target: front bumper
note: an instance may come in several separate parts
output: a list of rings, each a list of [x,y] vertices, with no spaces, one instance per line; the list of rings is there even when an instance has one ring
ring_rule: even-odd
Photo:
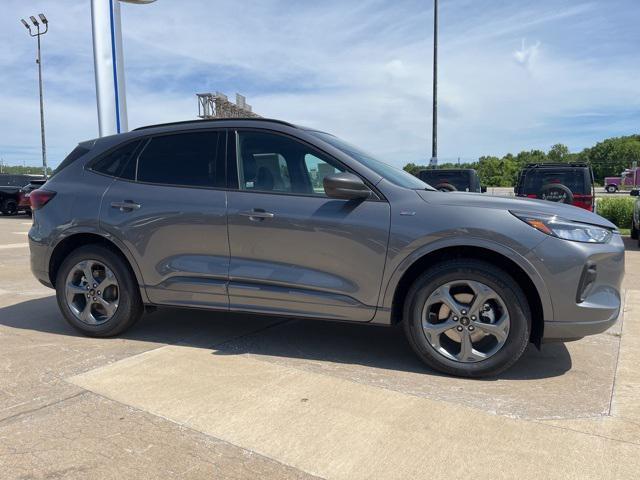
[[[624,273],[624,245],[620,235],[615,234],[608,244],[591,244],[567,241],[551,237],[545,240],[532,251],[530,259],[536,263],[536,267],[546,283],[550,294],[553,312],[552,318],[545,318],[542,341],[553,341],[574,339],[603,332],[616,323],[621,309],[621,284]],[[584,282],[585,269],[593,269],[596,273],[591,282]]]
[[[547,342],[577,340],[586,336],[598,334],[607,330],[617,322],[619,315],[619,310],[608,319],[602,321],[586,322],[544,322],[544,330],[543,341]]]

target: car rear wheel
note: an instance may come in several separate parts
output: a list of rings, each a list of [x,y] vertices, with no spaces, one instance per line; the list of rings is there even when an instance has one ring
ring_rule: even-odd
[[[506,272],[480,260],[470,259],[461,259],[439,264],[426,272],[415,281],[406,298],[403,318],[405,333],[414,351],[431,368],[449,374],[467,377],[479,377],[497,375],[512,366],[521,356],[529,343],[531,316],[527,300],[519,286]]]
[[[7,199],[3,202],[1,210],[3,214],[8,215],[16,215],[18,211],[18,204],[15,200],[11,199]]]
[[[97,337],[105,337],[117,335],[133,325],[143,313],[143,307],[137,283],[133,275],[123,259],[116,253],[109,249],[99,245],[87,245],[72,252],[65,260],[59,269],[56,279],[56,293],[58,304],[67,322],[85,335]]]

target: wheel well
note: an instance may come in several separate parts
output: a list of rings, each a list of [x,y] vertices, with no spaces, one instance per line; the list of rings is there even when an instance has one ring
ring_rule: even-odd
[[[105,238],[97,234],[87,233],[79,233],[70,236],[61,241],[55,248],[51,256],[49,264],[49,278],[51,283],[55,288],[55,283],[58,271],[64,260],[67,256],[77,248],[91,244],[95,244],[103,246],[111,250],[122,258],[132,274],[134,279],[137,278],[128,260],[121,250],[112,242]]]
[[[402,321],[405,298],[410,287],[419,275],[437,263],[453,259],[468,258],[486,261],[503,269],[511,275],[521,288],[527,299],[532,315],[531,341],[539,347],[542,337],[544,325],[542,305],[538,291],[530,278],[524,270],[510,259],[494,251],[480,247],[462,246],[455,246],[442,249],[428,253],[413,263],[403,276],[397,286],[394,295],[392,309],[392,323],[398,323]]]

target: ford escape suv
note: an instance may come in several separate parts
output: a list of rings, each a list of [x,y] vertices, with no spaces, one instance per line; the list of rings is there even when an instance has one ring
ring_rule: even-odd
[[[34,222],[29,234],[32,272],[43,284],[55,288],[60,311],[72,326],[90,336],[105,337],[119,334],[132,325],[148,307],[164,305],[388,325],[401,323],[414,352],[431,367],[454,375],[477,376],[496,375],[516,362],[530,342],[573,339],[604,331],[616,321],[620,307],[620,285],[624,267],[623,242],[613,223],[581,208],[537,200],[492,197],[480,194],[440,192],[410,174],[389,166],[332,135],[274,120],[258,119],[192,121],[146,127],[131,132],[80,143],[43,187],[31,193]]]

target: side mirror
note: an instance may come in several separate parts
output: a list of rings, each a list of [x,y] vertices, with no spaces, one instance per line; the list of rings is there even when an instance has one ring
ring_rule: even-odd
[[[359,177],[351,173],[345,172],[333,174],[324,177],[323,184],[326,195],[331,198],[350,200],[357,199],[368,199],[371,195],[371,191]]]
[[[631,197],[632,196],[636,196],[636,197],[640,196],[640,190],[636,189],[632,190],[630,192]]]
[[[487,187],[485,186],[481,186],[480,189],[481,189],[481,193],[486,193],[487,191]]]

